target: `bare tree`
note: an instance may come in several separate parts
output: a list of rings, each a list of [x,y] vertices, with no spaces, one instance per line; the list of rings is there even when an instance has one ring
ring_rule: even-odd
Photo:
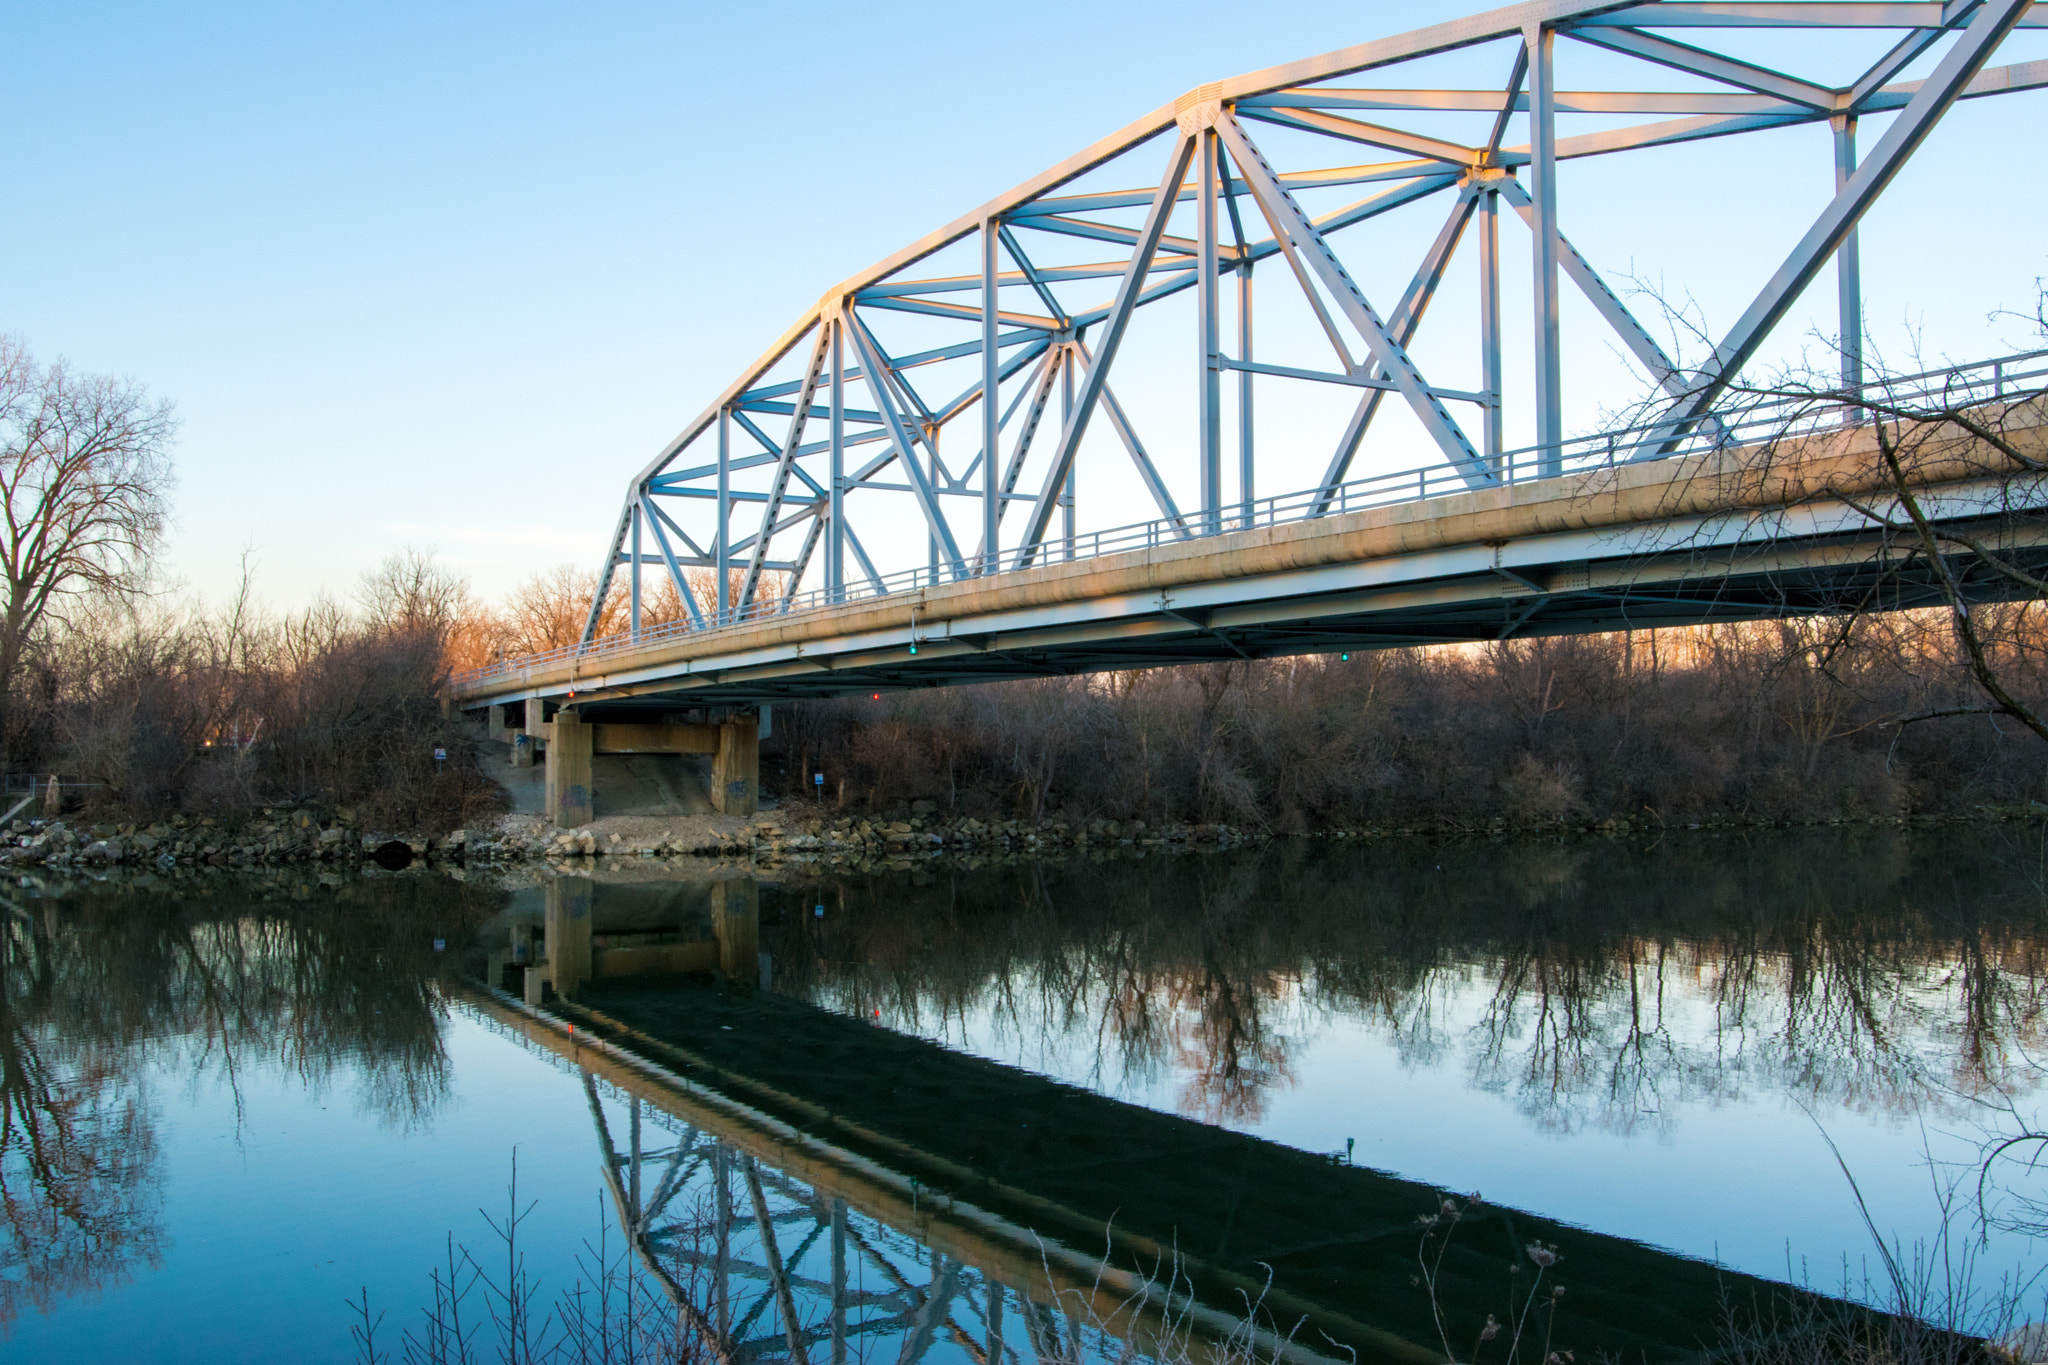
[[[1856,388],[1795,375],[1756,387],[1744,396],[1786,406],[1786,424],[1810,429],[1817,415],[1845,412],[1852,429],[1830,444],[1847,454],[1816,486],[1814,501],[1831,500],[1854,510],[1882,539],[1881,573],[1849,606],[1825,659],[1832,661],[1872,613],[1910,603],[1938,609],[1955,644],[1951,667],[1958,685],[1897,725],[1961,715],[2003,715],[2048,741],[2048,719],[2039,696],[2044,645],[2048,645],[2048,570],[2041,549],[2048,526],[2040,382],[2020,395],[1990,392],[1989,376],[1961,376],[1932,386],[1905,375],[1883,375]],[[1940,505],[1960,499],[1979,504],[1965,521]]]
[[[78,373],[62,360],[41,367],[21,340],[0,335],[0,572],[5,614],[0,616],[0,758],[9,741],[7,703],[17,684],[24,656],[43,630],[63,617],[67,604],[93,596],[130,596],[141,587],[164,530],[172,472],[169,451],[177,425],[172,405],[130,379]]]
[[[596,576],[571,564],[562,564],[536,573],[513,591],[505,609],[508,649],[517,653],[533,653],[573,644],[579,640],[596,586]],[[601,636],[616,631],[623,622],[620,593],[610,594],[596,632]]]
[[[2048,352],[1959,368],[1915,357],[1902,369],[1861,345],[1849,356],[1838,338],[1817,338],[1815,352],[1760,376],[1744,376],[1722,388],[1714,416],[1691,435],[1711,448],[1675,490],[1711,483],[1761,526],[1782,525],[1786,513],[1810,508],[1825,516],[1845,510],[1877,536],[1873,575],[1824,607],[1833,627],[1808,650],[1820,678],[1843,685],[1838,664],[1882,614],[1923,608],[1939,613],[1954,650],[1921,707],[1886,722],[1893,727],[1955,716],[2007,716],[2048,741],[2048,441]],[[1661,308],[1676,354],[1712,354],[1713,340],[1695,303],[1671,301],[1640,280],[1635,288]],[[1608,420],[1646,445],[1681,437],[1660,423],[1671,397],[1661,393]],[[2048,339],[2048,292],[2027,322]],[[1813,612],[1810,591],[1786,605]]]
[[[470,608],[469,583],[464,576],[439,561],[433,548],[407,545],[389,554],[377,567],[361,576],[357,595],[372,628],[404,633],[447,634]]]

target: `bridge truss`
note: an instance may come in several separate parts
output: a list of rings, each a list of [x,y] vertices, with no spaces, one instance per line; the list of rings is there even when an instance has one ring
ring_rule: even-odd
[[[583,1071],[582,1080],[598,1144],[601,1171],[620,1230],[644,1272],[657,1283],[713,1360],[725,1365],[777,1360],[806,1365],[891,1359],[898,1365],[943,1359],[970,1365],[1084,1365],[1147,1358],[1135,1337],[1117,1340],[1086,1314],[1083,1300],[1060,1295],[1050,1281],[1030,1294],[791,1175]],[[626,1106],[624,1133],[615,1133],[605,1099]]]
[[[1200,87],[831,289],[631,479],[578,648],[592,648],[623,577],[623,643],[1124,548],[1077,529],[1078,470],[1087,462],[1127,461],[1149,500],[1148,537],[1192,538],[1357,504],[1353,468],[1384,409],[1404,409],[1441,458],[1433,466],[1365,481],[1416,498],[1561,473],[1588,462],[1657,457],[1724,440],[1716,405],[1801,294],[1832,262],[1839,293],[1842,384],[1864,383],[1857,224],[1956,102],[2048,86],[2048,62],[1991,64],[2014,29],[2048,26],[2025,0],[1952,0],[1948,3],[1597,3],[1539,0]],[[1738,320],[1698,364],[1680,365],[1565,234],[1557,190],[1558,163],[1821,122],[1833,129],[1835,192]],[[1566,282],[1583,294],[1645,377],[1648,421],[1616,439],[1566,440],[1561,412],[1560,297]],[[1150,447],[1112,385],[1141,311],[1191,293],[1194,336],[1180,339],[1194,404],[1192,450]],[[1315,486],[1262,499],[1254,437],[1256,401],[1292,401],[1284,388],[1333,387],[1351,397]],[[1530,232],[1534,445],[1504,448],[1501,219]],[[1460,249],[1476,259],[1478,383],[1453,389],[1424,375],[1411,348]],[[1253,284],[1277,275],[1328,342],[1321,364],[1277,364],[1258,357]],[[1397,221],[1431,213],[1439,225],[1398,298],[1369,298],[1339,252],[1378,261]],[[1845,85],[1754,61],[1754,48],[1794,40],[1810,58],[1815,30],[1882,51]],[[1492,89],[1404,86],[1404,68],[1466,49],[1498,57],[1504,79]],[[1558,88],[1559,45],[1598,50],[1601,70],[1632,77],[1598,89]],[[1859,147],[1860,123],[1887,117],[1872,145]]]

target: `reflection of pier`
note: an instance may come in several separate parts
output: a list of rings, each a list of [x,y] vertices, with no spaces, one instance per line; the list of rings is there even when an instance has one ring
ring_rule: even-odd
[[[521,894],[501,918],[507,930],[507,945],[490,956],[487,977],[492,985],[519,995],[530,1005],[542,1004],[548,991],[571,996],[586,982],[616,977],[712,972],[768,984],[769,964],[759,951],[758,888],[752,876],[729,876],[698,883],[629,881],[609,886],[602,898],[590,877],[553,876],[538,889]]]

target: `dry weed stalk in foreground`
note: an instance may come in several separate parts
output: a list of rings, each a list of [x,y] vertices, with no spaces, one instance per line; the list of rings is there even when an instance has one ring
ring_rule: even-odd
[[[1562,1259],[1555,1245],[1532,1242],[1523,1250],[1536,1272],[1524,1282],[1522,1264],[1509,1265],[1508,1322],[1504,1323],[1491,1312],[1477,1330],[1468,1359],[1476,1365],[1496,1341],[1503,1365],[1517,1365],[1526,1359],[1557,1365],[1575,1360],[1574,1352],[1552,1350],[1558,1309],[1566,1291],[1562,1284],[1543,1285],[1548,1273]],[[1452,1345],[1439,1290],[1442,1262],[1459,1223],[1481,1200],[1476,1192],[1462,1200],[1445,1196],[1434,1213],[1417,1215],[1421,1231],[1417,1252],[1420,1274],[1416,1281],[1426,1289],[1444,1358],[1451,1363],[1460,1360]],[[1539,1348],[1533,1335],[1538,1326],[1543,1336]]]
[[[576,1280],[548,1306],[520,1246],[520,1230],[535,1204],[518,1204],[516,1156],[503,1218],[482,1214],[502,1248],[503,1260],[495,1274],[449,1234],[445,1265],[430,1272],[432,1304],[422,1309],[419,1325],[401,1331],[397,1357],[407,1365],[477,1365],[490,1359],[508,1365],[712,1365],[719,1355],[691,1326],[695,1315],[679,1312],[661,1278],[690,1296],[698,1289],[696,1273],[679,1254],[661,1277],[636,1259],[630,1246],[616,1245],[600,1202],[599,1236],[576,1257]],[[386,1365],[394,1355],[378,1338],[386,1314],[372,1311],[366,1288],[347,1303],[354,1319],[350,1331],[360,1365]],[[490,1334],[486,1345],[482,1318],[488,1318]],[[482,1316],[471,1302],[481,1298]]]

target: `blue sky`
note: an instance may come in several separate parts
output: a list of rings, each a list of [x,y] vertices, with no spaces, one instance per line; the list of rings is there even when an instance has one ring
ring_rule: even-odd
[[[1260,8],[1196,0],[1172,9],[1111,3],[714,7],[687,4],[266,6],[4,2],[0,30],[9,96],[9,206],[0,216],[0,328],[89,369],[127,373],[177,401],[184,418],[171,571],[200,592],[220,593],[247,544],[274,606],[339,589],[399,543],[432,544],[494,595],[536,567],[600,556],[626,477],[829,285],[1198,83],[1472,11],[1466,2]],[[2038,120],[2043,96],[2025,95],[1958,110],[1865,233],[1872,328],[1896,347],[1918,326],[1933,349],[1980,355],[2029,338],[2023,326],[1984,322],[2000,303],[2029,308],[2043,265],[2041,190],[2010,163],[2008,123]],[[1618,163],[1565,182],[1564,222],[1604,269],[1661,275],[1727,323],[1827,192],[1824,132],[1703,145],[1663,182]],[[1607,345],[1567,313],[1568,346]]]

